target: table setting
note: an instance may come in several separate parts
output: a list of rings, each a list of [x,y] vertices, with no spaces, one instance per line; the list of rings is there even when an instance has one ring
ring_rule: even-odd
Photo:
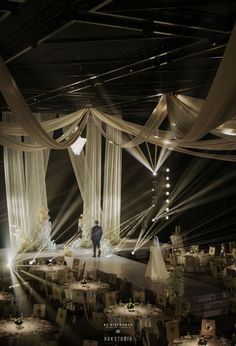
[[[163,311],[159,308],[150,304],[134,303],[128,302],[130,303],[124,304],[126,303],[120,303],[116,305],[112,305],[105,309],[104,312],[108,317],[113,317],[111,318],[119,317],[130,318],[134,319],[143,318],[151,318],[160,317],[163,315]]]
[[[0,320],[0,338],[5,337],[17,337],[29,335],[44,334],[50,332],[52,329],[52,325],[49,321],[42,319],[30,317],[25,318],[21,317],[17,317],[19,318],[12,318],[8,319]]]
[[[12,303],[14,300],[14,295],[12,293],[8,292],[0,291],[0,303]]]
[[[168,343],[168,346],[178,346],[176,345],[185,346],[196,346],[200,345],[213,346],[229,346],[231,345],[231,341],[226,339],[222,337],[220,338],[216,337],[210,338],[202,337],[198,335],[188,335],[184,336],[181,336]]]
[[[85,292],[91,291],[94,292],[101,292],[108,291],[110,287],[109,284],[105,283],[101,281],[96,281],[86,280],[84,279],[80,281],[76,281],[65,285],[66,289],[73,290],[79,290]]]

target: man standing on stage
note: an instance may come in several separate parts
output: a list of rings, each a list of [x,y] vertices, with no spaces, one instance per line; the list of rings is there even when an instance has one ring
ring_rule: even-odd
[[[93,257],[96,257],[96,248],[98,248],[98,256],[99,258],[101,254],[100,247],[100,241],[102,237],[103,231],[101,226],[99,226],[99,223],[96,219],[95,224],[96,225],[92,227],[91,238],[93,245],[93,249],[94,253]]]

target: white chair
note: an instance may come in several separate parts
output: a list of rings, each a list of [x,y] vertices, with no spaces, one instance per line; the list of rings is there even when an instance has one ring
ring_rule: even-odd
[[[64,256],[58,256],[54,258],[53,259],[53,263],[57,264],[58,265],[64,265]]]
[[[97,311],[97,297],[96,293],[92,292],[87,292],[87,304],[88,310],[93,311]]]
[[[166,333],[167,341],[170,342],[175,339],[179,337],[180,335],[179,328],[179,324],[177,320],[172,321],[166,322]]]
[[[67,310],[59,307],[57,311],[56,320],[56,321],[61,328],[65,327],[66,323],[67,314]]]
[[[210,246],[209,249],[208,253],[209,253],[210,256],[215,256],[215,250],[216,250],[214,246]]]
[[[215,321],[215,320],[202,319],[201,326],[201,336],[210,337],[214,337],[216,332]]]
[[[96,271],[87,271],[86,276],[88,280],[93,280],[93,281],[97,279],[97,275]]]
[[[75,257],[73,263],[72,268],[73,271],[78,271],[80,267],[80,259],[76,258]]]
[[[109,291],[111,292],[106,292],[105,295],[105,306],[107,307],[111,305],[116,305],[118,292],[116,291]]]
[[[71,290],[72,300],[75,303],[83,304],[84,305],[86,301],[85,296],[83,291],[77,290]]]
[[[167,301],[167,297],[166,294],[157,294],[156,297],[155,302],[157,305],[163,307],[161,308],[166,308]]]
[[[62,302],[62,291],[60,287],[54,284],[52,286],[52,299],[54,300],[58,300],[61,304]]]
[[[145,291],[135,291],[134,290],[133,295],[134,302],[143,303],[145,303]]]
[[[34,304],[33,307],[33,317],[45,318],[45,304]]]

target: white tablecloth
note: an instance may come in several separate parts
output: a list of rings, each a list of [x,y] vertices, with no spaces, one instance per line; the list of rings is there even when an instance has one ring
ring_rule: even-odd
[[[178,338],[173,341],[168,343],[168,346],[197,346],[198,344],[199,336],[195,336],[186,336]],[[214,338],[208,340],[207,346],[230,346],[231,344],[232,343],[228,340],[223,338]]]
[[[134,308],[131,312],[127,307],[127,304],[120,304],[118,305],[112,305],[105,309],[104,312],[107,316],[108,322],[112,325],[119,325],[127,322],[128,321],[134,325],[137,330],[141,333],[142,328],[147,327],[152,327],[154,320],[163,320],[163,311],[159,308],[156,307],[149,304],[135,304]]]
[[[52,328],[52,324],[49,322],[45,320],[34,318],[23,318],[23,323],[20,327],[15,324],[15,319],[0,320],[0,338],[3,337],[16,337],[20,336],[33,335],[46,333],[50,332]]]
[[[80,283],[82,282],[74,282],[67,285],[66,284],[66,289],[69,290],[77,290],[85,292],[104,292],[108,291],[110,287],[109,284],[103,283],[105,282],[93,281],[87,281],[87,283],[85,284]]]
[[[9,303],[13,301],[14,299],[14,295],[12,293],[6,292],[2,292],[1,290],[0,295],[0,303]]]

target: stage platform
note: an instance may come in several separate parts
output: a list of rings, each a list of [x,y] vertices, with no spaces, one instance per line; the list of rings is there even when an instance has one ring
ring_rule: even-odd
[[[81,248],[74,250],[74,257],[77,258],[86,263],[85,271],[95,270],[97,269],[106,273],[115,273],[119,278],[124,279],[132,283],[135,289],[147,289],[157,294],[162,293],[165,288],[159,283],[155,283],[145,277],[145,273],[147,265],[128,258],[122,257],[114,253],[104,256],[94,258],[93,256],[92,249]],[[184,277],[184,281],[185,295],[192,306],[192,310],[197,317],[207,317],[219,315],[219,311],[222,314],[226,314],[228,310],[228,297],[226,291],[214,285],[202,281],[198,274],[192,274],[191,277]],[[37,254],[34,252],[17,255],[17,260],[31,259],[35,257],[47,257],[52,258],[56,256],[63,256],[63,250],[59,248],[54,252],[48,252],[48,251]],[[0,249],[0,256],[1,262],[7,262],[7,257],[9,257],[10,249]]]

